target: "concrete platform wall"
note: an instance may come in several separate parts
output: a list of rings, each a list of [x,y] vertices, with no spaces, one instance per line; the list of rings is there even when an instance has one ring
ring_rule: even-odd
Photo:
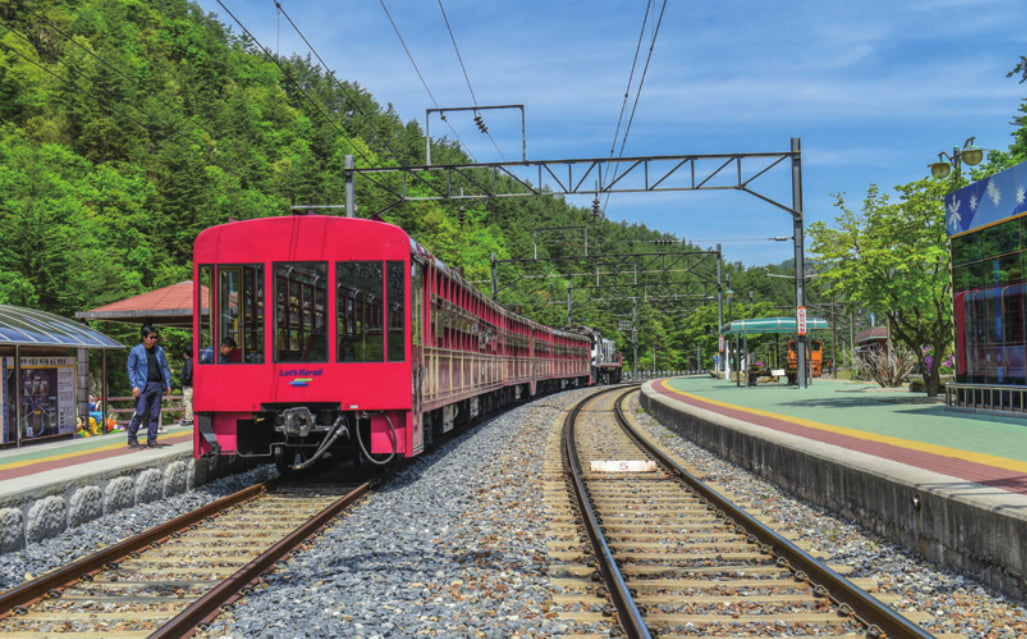
[[[223,458],[211,461],[194,459],[189,449],[133,464],[95,472],[77,472],[75,468],[68,471],[67,478],[27,488],[17,493],[0,496],[0,553],[9,552],[57,535],[66,530],[113,512],[185,492],[214,479],[246,470],[250,466],[240,462],[234,463]]]
[[[1009,596],[1019,599],[1027,598],[1027,510],[1008,492],[909,467],[886,460],[762,428],[670,399],[644,385],[640,404],[664,424],[694,442],[804,499],[852,520],[941,567],[970,576]]]

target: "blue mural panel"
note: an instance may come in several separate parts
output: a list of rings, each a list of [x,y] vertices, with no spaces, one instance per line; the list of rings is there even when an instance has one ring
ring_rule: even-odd
[[[996,223],[1012,216],[1027,212],[1027,161],[1011,168],[951,193],[945,197],[947,230],[949,237]]]

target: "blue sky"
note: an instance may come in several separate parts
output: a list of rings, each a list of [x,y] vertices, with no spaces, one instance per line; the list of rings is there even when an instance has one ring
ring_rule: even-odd
[[[424,128],[427,108],[524,104],[528,160],[556,160],[634,156],[786,152],[793,137],[802,139],[804,223],[835,220],[834,193],[844,193],[851,207],[858,208],[871,183],[885,191],[928,175],[927,164],[973,135],[980,147],[1006,150],[1012,140],[1012,121],[1027,88],[1005,75],[1027,51],[1021,32],[1027,23],[1027,3],[1020,0],[732,0],[667,2],[626,143],[623,147],[624,124],[615,138],[626,91],[633,104],[661,3],[642,32],[646,2],[622,0],[441,0],[467,74],[462,70],[438,0],[383,0],[430,91],[430,97],[396,34],[380,0],[279,0],[283,10],[339,78],[359,83],[382,105],[391,104],[404,121],[417,120]],[[791,215],[746,194],[704,191],[612,195],[606,203],[606,216],[670,233],[706,248],[720,242],[726,260],[751,265],[777,263],[792,257],[792,244],[765,239],[791,234]],[[520,113],[516,110],[483,111],[492,139],[480,133],[469,115],[448,117],[465,148],[479,163],[519,159],[521,152]],[[271,0],[221,0],[266,48],[285,54],[308,54],[308,47]],[[761,180],[760,190],[790,204],[790,170],[774,170]],[[239,34],[241,28],[216,0],[197,3]],[[455,135],[435,117],[429,123],[432,135]],[[629,75],[639,38],[644,42],[630,90]],[[588,208],[592,197],[568,200]]]

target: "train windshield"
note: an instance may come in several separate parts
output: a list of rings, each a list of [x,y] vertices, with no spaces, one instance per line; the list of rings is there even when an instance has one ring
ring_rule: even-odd
[[[328,309],[328,267],[326,262],[290,262],[274,264],[274,279],[276,306],[275,329],[275,362],[326,362],[328,355],[327,317]]]
[[[405,302],[404,267],[402,261],[351,261],[336,263],[336,273],[338,358],[340,362],[398,362],[405,360]]]

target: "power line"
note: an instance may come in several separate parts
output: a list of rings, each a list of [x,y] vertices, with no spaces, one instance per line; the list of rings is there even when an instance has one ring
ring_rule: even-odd
[[[464,64],[450,23],[444,7],[442,0],[438,0],[439,8],[451,39],[452,44],[469,90],[474,107],[478,105],[471,83],[468,73]]]
[[[318,60],[322,67],[327,72],[331,72],[331,68],[327,64],[285,10],[281,3],[276,0],[275,5],[278,13],[286,18],[289,23],[297,34],[301,38],[308,48]]]
[[[320,104],[311,97],[291,76],[290,72],[283,66],[278,58],[265,46],[249,30],[227,7],[222,0],[216,0],[222,9],[231,17],[245,34],[264,55],[267,60],[275,64],[282,72],[285,79],[291,83],[298,93],[306,99],[310,104],[324,119],[330,125],[344,138],[350,137],[346,131],[332,118],[325,111]],[[373,163],[360,149],[359,145],[350,145],[365,162]]]
[[[651,62],[657,38],[667,4],[667,0],[664,0],[660,13],[655,26],[646,61],[640,79],[631,113],[626,126],[624,135],[621,146],[620,154],[623,155],[624,149],[637,108],[647,74],[649,66]]]
[[[405,42],[385,3],[385,0],[379,0],[380,3],[392,27],[415,71],[433,104],[437,108],[440,106],[432,93],[428,84],[416,63],[412,54]],[[449,122],[443,118],[447,125],[456,137],[459,143],[473,160],[477,162],[471,155],[469,148],[462,140],[459,135]]]
[[[443,4],[442,0],[438,0],[440,10],[448,31],[460,66],[469,90],[472,100],[472,105],[479,106],[472,87],[468,72],[464,64],[458,47],[457,42]],[[480,114],[476,112],[475,120],[478,125],[480,130],[489,138],[500,157],[505,161],[506,159],[495,140],[488,131],[484,124]]]
[[[653,31],[645,64],[642,71],[630,115],[626,124],[619,154],[622,157],[638,105],[650,63],[652,59],[658,34],[661,26],[668,0],[664,0]],[[628,88],[630,90],[631,78],[633,77],[638,58],[638,54],[652,4],[652,0],[649,1],[646,8],[640,35],[629,79]],[[623,109],[626,104],[629,90],[625,91],[625,102],[622,106],[621,116],[623,116]],[[611,194],[607,193],[603,207],[604,212]],[[611,158],[615,156],[611,146]],[[616,145],[616,132],[613,143]],[[617,131],[621,126],[619,119]]]
[[[433,104],[437,107],[439,106],[437,101],[432,93],[411,52],[407,46],[402,36],[385,3],[385,0],[379,0],[380,4],[384,11],[392,27],[416,73]]]
[[[283,6],[276,0],[275,3],[277,14],[285,17],[288,22],[296,33],[306,45],[311,53],[315,56],[326,75],[331,80],[335,80],[340,88],[346,89],[345,84],[337,81],[334,72],[288,14]],[[367,121],[372,115],[363,109],[359,99],[354,99],[352,103],[355,111],[360,114],[363,123]],[[362,156],[365,161],[367,161],[366,157]],[[390,153],[394,153],[390,147]]]
[[[617,124],[611,145],[610,154],[610,158],[614,157],[617,139],[619,135],[621,127],[630,97],[630,91],[633,81],[635,70],[636,70],[650,10],[652,6],[652,0],[649,0],[647,3],[630,71]]]

